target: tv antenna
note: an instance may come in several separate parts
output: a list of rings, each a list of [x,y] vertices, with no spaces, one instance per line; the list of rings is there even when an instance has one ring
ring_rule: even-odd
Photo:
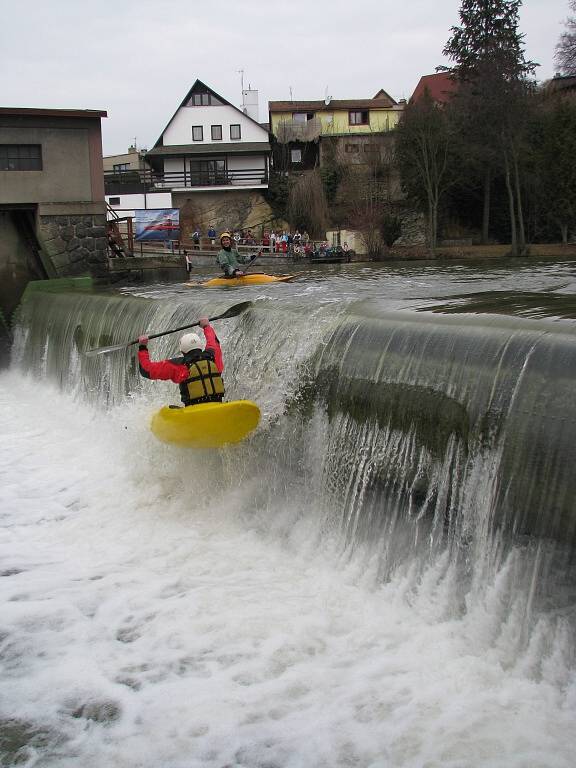
[[[289,86],[290,100],[291,103],[293,100],[292,86]]]
[[[324,102],[327,107],[330,103],[332,99],[332,97],[330,94],[329,96],[328,87],[327,85],[325,89],[325,93]]]

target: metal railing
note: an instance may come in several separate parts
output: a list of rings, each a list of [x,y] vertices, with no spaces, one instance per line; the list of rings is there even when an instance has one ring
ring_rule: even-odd
[[[218,186],[250,186],[268,184],[268,174],[266,168],[256,168],[239,170],[188,170],[169,172],[158,172],[150,169],[122,172],[104,171],[105,191],[107,195],[124,194],[181,188],[207,187]]]

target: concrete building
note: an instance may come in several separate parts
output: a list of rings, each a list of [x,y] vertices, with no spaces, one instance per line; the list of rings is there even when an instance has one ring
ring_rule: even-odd
[[[5,315],[11,315],[28,280],[43,277],[102,274],[107,270],[104,190],[101,131],[101,118],[107,116],[105,111],[4,108],[0,109],[0,305]]]

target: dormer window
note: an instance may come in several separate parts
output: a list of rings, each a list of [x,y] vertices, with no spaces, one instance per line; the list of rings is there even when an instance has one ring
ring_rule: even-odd
[[[211,95],[206,92],[202,93],[194,93],[192,96],[192,106],[209,106],[211,102]]]

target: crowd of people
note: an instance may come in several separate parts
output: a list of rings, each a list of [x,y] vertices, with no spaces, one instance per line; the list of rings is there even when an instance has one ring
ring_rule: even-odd
[[[293,232],[284,230],[280,231],[264,229],[260,238],[256,237],[250,229],[230,229],[231,239],[235,246],[259,246],[264,252],[284,254],[307,255],[313,251],[314,245],[307,231],[301,232],[297,229]],[[217,246],[219,242],[219,236],[215,227],[210,224],[204,236],[200,227],[196,227],[191,236],[192,250],[200,250],[203,241],[209,240],[211,246]]]

